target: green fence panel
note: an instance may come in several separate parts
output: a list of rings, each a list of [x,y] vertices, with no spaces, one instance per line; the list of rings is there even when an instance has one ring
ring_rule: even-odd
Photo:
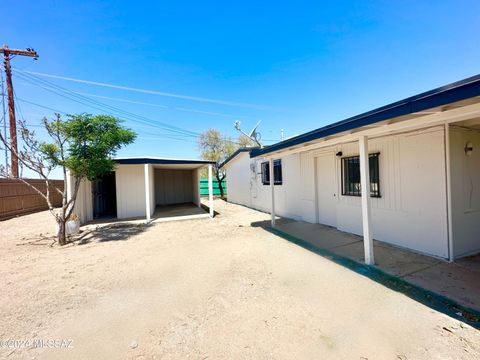
[[[200,181],[200,195],[203,196],[208,196],[208,178],[201,178]],[[219,185],[217,179],[213,179],[212,183],[213,187],[213,195],[218,196],[220,195]],[[224,179],[222,182],[222,186],[224,191],[224,195],[228,194],[227,193],[226,182]]]

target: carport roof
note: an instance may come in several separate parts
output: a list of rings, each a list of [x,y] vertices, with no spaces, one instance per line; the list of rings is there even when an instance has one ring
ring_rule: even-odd
[[[215,161],[204,160],[188,159],[165,158],[155,157],[124,157],[120,158],[115,158],[114,161],[118,164],[147,164],[170,165],[199,165],[198,167],[203,166],[201,165],[215,164]]]

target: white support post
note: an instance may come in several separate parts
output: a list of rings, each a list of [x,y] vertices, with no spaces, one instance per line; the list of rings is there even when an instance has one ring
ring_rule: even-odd
[[[201,198],[200,179],[200,169],[196,169],[198,170],[195,170],[195,180],[194,178],[195,183],[194,186],[196,186],[196,191],[197,191],[196,195],[197,199],[196,199],[198,208],[201,208]]]
[[[359,141],[360,166],[361,188],[362,210],[363,235],[365,258],[365,263],[368,265],[374,265],[374,258],[373,239],[371,225],[371,210],[370,187],[369,161],[368,144],[368,140],[366,136],[360,136]]]
[[[275,203],[274,182],[274,165],[273,158],[269,158],[269,172],[270,180],[271,200],[271,226],[275,228]]]
[[[66,172],[66,176],[67,196],[67,201],[71,199],[73,195],[73,190],[74,186],[73,182],[73,178],[71,175],[70,169],[69,171],[67,168]]]
[[[452,205],[451,184],[450,145],[450,127],[448,123],[445,123],[444,133],[445,137],[445,160],[446,182],[446,191],[447,213],[448,239],[448,243],[449,263],[454,261],[453,227],[452,214]]]
[[[209,202],[209,207],[210,217],[213,218],[214,216],[214,211],[213,192],[213,183],[212,164],[209,164],[208,167],[208,182]]]
[[[145,190],[146,210],[146,221],[147,223],[151,221],[151,213],[150,198],[151,200],[150,187],[149,164],[145,164],[144,166],[145,186]]]

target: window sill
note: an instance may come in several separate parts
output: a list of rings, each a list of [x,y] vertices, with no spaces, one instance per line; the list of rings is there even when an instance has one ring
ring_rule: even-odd
[[[361,194],[341,194],[342,196],[355,197],[361,197]],[[382,196],[380,195],[370,195],[371,198],[382,198]]]

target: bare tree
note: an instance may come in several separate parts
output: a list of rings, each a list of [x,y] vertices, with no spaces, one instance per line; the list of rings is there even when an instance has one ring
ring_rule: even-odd
[[[224,197],[224,190],[221,182],[225,179],[226,174],[225,170],[219,168],[219,164],[223,161],[235,151],[237,147],[236,143],[230,138],[221,134],[217,129],[208,129],[201,134],[198,140],[198,146],[203,159],[208,160],[215,161],[214,168],[214,175],[217,179],[221,197]]]

